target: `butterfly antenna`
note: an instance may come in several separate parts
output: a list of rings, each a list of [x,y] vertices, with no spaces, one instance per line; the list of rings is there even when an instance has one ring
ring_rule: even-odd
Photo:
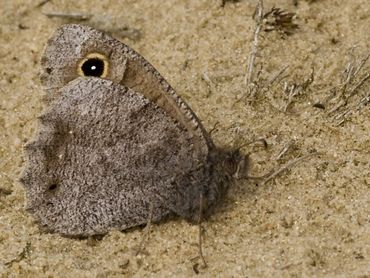
[[[261,177],[253,177],[256,178],[263,179],[262,185],[263,184],[265,184],[269,181],[274,178],[282,172],[296,165],[307,158],[308,158],[312,156],[319,155],[321,154],[318,152],[314,152],[302,156],[295,159],[291,160],[284,165],[279,168],[280,169],[270,171],[269,173]]]

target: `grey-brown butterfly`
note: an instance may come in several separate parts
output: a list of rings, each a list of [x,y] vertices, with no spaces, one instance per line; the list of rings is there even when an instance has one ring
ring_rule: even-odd
[[[71,236],[86,236],[106,233],[112,229],[122,230],[147,223],[150,215],[153,222],[175,214],[193,223],[211,214],[216,206],[223,198],[233,177],[243,171],[244,157],[237,150],[229,151],[216,147],[195,114],[151,64],[129,47],[105,33],[86,26],[71,24],[61,26],[49,40],[41,61],[42,69],[41,81],[47,92],[49,107],[40,117],[40,127],[34,139],[25,146],[26,166],[21,178],[26,190],[29,210],[41,225],[49,231]]]

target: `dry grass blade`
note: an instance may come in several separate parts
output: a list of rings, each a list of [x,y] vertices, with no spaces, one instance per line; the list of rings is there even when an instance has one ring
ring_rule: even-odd
[[[336,121],[336,126],[340,125],[351,115],[360,110],[368,104],[366,100],[370,98],[370,93],[366,89],[362,90],[369,82],[370,78],[370,73],[365,68],[365,73],[361,74],[364,70],[365,65],[369,60],[370,54],[368,54],[358,62],[353,57],[345,68],[342,74],[341,83],[331,88],[329,91],[331,95],[326,101],[332,103],[332,108],[326,113],[329,115]],[[354,100],[350,101],[351,98],[355,99],[360,97],[359,101]],[[364,96],[360,96],[361,92],[366,92]]]
[[[254,34],[252,49],[249,56],[248,60],[248,64],[247,71],[245,77],[245,84],[248,90],[248,95],[250,95],[254,96],[256,92],[255,87],[253,80],[253,76],[255,64],[255,62],[258,50],[259,40],[259,35],[263,25],[263,1],[259,0],[258,5],[257,5],[254,17],[257,25]]]
[[[54,18],[52,17],[59,18],[64,18],[70,20],[82,21],[89,20],[92,16],[91,14],[75,13],[71,12],[73,13],[54,12],[48,12],[43,14],[50,18]]]
[[[277,161],[281,159],[294,145],[295,144],[294,140],[290,140],[292,141],[289,141],[279,153],[276,158]]]
[[[282,110],[283,112],[287,112],[289,107],[290,107],[296,97],[301,95],[304,94],[313,82],[314,80],[314,69],[312,69],[311,73],[303,82],[290,84],[286,83],[286,85],[284,88],[284,92],[288,95],[288,99],[284,106]]]

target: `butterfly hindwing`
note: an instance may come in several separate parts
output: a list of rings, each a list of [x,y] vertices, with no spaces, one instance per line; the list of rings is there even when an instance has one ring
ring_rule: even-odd
[[[61,90],[60,97],[42,117],[41,128],[35,141],[40,148],[26,152],[28,156],[36,156],[41,163],[30,165],[25,174],[29,206],[42,224],[47,226],[52,230],[68,235],[105,233],[112,228],[123,229],[148,222],[149,207],[153,204],[153,220],[159,220],[172,212],[166,203],[173,193],[177,183],[183,180],[193,168],[191,140],[184,128],[177,124],[158,106],[128,88],[103,79],[81,77],[71,82]]]

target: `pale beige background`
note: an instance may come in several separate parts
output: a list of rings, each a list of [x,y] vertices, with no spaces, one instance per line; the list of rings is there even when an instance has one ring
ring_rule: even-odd
[[[275,108],[284,105],[285,97],[279,89],[255,100],[235,101],[247,93],[243,81],[255,24],[251,17],[257,1],[242,0],[238,3],[229,3],[222,9],[218,0],[116,1],[51,1],[39,7],[41,1],[1,0],[0,23],[0,277],[74,277],[169,276],[175,274],[180,277],[195,275],[193,266],[197,261],[197,228],[178,218],[154,226],[143,255],[135,257],[132,250],[141,240],[142,228],[124,232],[113,231],[100,240],[77,240],[40,232],[25,208],[25,191],[16,180],[22,168],[22,146],[33,134],[37,126],[36,116],[43,110],[42,89],[38,78],[39,60],[46,41],[56,27],[67,21],[44,16],[42,12],[77,12],[95,15],[86,23],[107,30],[115,31],[116,36],[138,51],[154,65],[190,105],[209,131],[218,121],[217,130],[213,134],[216,144],[228,146],[237,145],[261,137],[266,138],[270,148],[264,150],[257,145],[243,148],[244,153],[252,152],[252,174],[264,173],[269,169],[313,150],[321,151],[323,155],[308,159],[263,186],[251,181],[239,181],[233,186],[220,210],[205,223],[204,252],[209,266],[205,269],[199,268],[199,276],[210,277],[218,274],[224,277],[370,277],[370,116],[369,105],[354,113],[341,125],[337,126],[332,116],[327,113],[336,104],[328,102],[325,110],[311,107],[316,101],[324,102],[331,87],[339,83],[341,74],[350,60],[350,49],[354,47],[354,56],[361,58],[370,52],[370,6],[368,0],[338,0],[298,1],[298,6],[294,6],[291,0],[265,1],[266,10],[274,6],[297,12],[300,29],[292,36],[283,39],[275,32],[262,34],[259,63],[263,63],[264,76],[270,76],[289,65],[287,81],[302,82],[315,68],[315,80],[309,90],[296,98],[288,113],[284,113]],[[369,80],[350,100],[346,107],[355,106],[362,97],[369,96]],[[118,27],[138,28],[142,35],[140,39],[123,38]],[[291,140],[296,144],[279,162],[274,161],[280,150]],[[362,73],[370,72],[368,61]]]

